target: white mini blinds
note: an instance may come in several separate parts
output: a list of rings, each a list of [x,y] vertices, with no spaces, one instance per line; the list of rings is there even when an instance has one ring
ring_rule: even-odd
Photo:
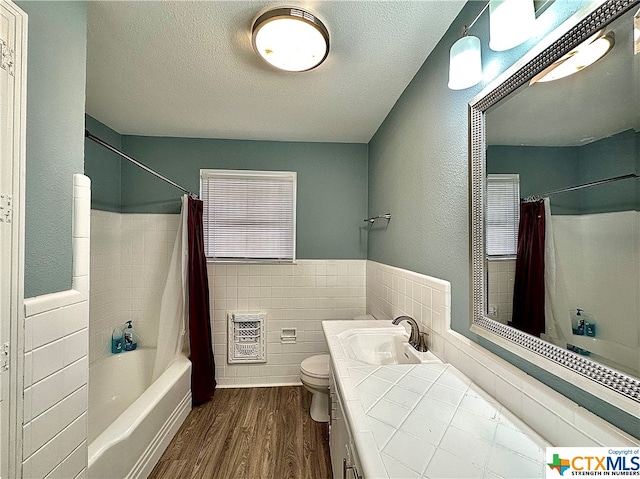
[[[234,170],[207,170],[200,170],[201,184],[201,197],[204,203],[203,224],[206,256],[214,261],[243,262],[291,262],[295,260],[296,205],[296,192],[297,174],[292,172]]]
[[[486,252],[488,256],[516,256],[517,248],[520,197],[519,192],[519,174],[487,174],[486,204]]]

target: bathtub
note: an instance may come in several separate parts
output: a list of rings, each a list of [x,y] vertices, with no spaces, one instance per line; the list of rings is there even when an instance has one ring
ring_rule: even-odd
[[[89,479],[106,478],[146,478],[191,409],[191,393],[190,386],[191,364],[187,357],[181,355],[155,382],[151,383],[155,349],[142,348],[137,350],[110,356],[90,365],[89,371],[88,456],[88,475]]]

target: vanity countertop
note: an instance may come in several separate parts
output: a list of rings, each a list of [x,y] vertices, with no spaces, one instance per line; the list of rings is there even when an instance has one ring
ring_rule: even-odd
[[[450,364],[437,363],[389,365],[376,366],[351,359],[346,356],[338,336],[342,332],[357,328],[399,328],[386,321],[323,321],[323,328],[329,347],[334,375],[348,423],[366,479],[390,478],[394,479],[439,477],[510,478],[545,477],[545,448],[551,445]]]

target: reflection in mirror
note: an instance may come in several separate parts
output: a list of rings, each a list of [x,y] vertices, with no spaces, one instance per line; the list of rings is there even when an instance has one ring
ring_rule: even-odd
[[[520,194],[525,199],[520,206],[518,241],[519,255],[513,247],[501,256],[487,254],[488,284],[488,313],[490,317],[633,375],[640,377],[640,223],[640,182],[634,180],[640,171],[640,115],[637,74],[638,58],[633,51],[633,12],[614,22],[593,37],[617,39],[615,46],[599,61],[567,77],[528,85],[486,113],[487,142],[486,171],[489,178],[499,174],[518,174]],[[517,226],[518,215],[509,215],[502,218]],[[572,55],[584,45],[595,45],[592,37],[567,55]],[[487,245],[494,230],[487,227]],[[568,101],[568,108],[559,108]],[[493,190],[488,189],[488,201]]]
[[[588,43],[605,35],[611,45],[604,56],[589,66],[581,65],[574,74],[551,81],[540,81],[540,74],[549,64],[538,66],[506,96],[496,103],[490,99],[493,91],[471,106],[472,122],[482,126],[481,115],[485,113],[486,165],[473,148],[483,144],[481,137],[472,138],[472,173],[481,172],[483,187],[473,191],[472,213],[485,227],[474,234],[474,324],[509,339],[599,382],[597,369],[600,363],[635,378],[640,377],[640,181],[636,181],[640,172],[640,54],[634,53],[634,17],[637,7],[607,25],[606,21],[590,34]],[[618,392],[625,388],[634,391],[626,395],[640,401],[637,379],[628,378]],[[511,327],[543,340],[537,342],[511,332]],[[557,47],[558,54],[549,63],[567,54]],[[475,202],[486,191],[485,201]],[[504,194],[515,187],[516,194]],[[559,348],[548,349],[547,342]],[[607,368],[604,375],[616,372]]]

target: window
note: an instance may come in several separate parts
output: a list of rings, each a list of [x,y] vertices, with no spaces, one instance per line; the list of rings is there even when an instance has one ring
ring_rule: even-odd
[[[517,251],[517,238],[518,234],[520,195],[519,190],[519,174],[488,174],[487,181],[486,236],[486,250],[488,256],[515,256]]]
[[[253,171],[241,170],[207,170],[201,170],[201,197],[204,203],[203,224],[206,256],[214,261],[225,262],[291,262],[295,260],[296,200],[297,173],[292,172]]]

